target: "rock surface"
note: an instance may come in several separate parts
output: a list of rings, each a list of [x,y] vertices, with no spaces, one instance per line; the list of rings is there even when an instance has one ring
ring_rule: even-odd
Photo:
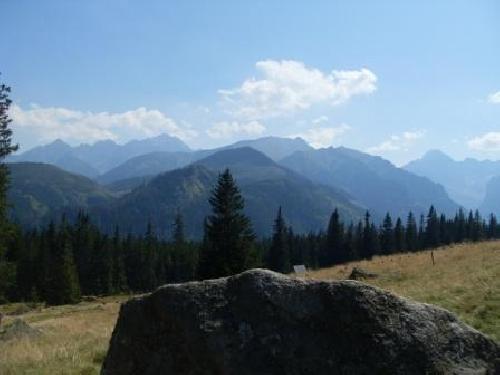
[[[231,277],[208,281],[166,285],[151,294],[129,301],[122,306],[101,374],[222,374],[226,375],[269,374],[494,374],[500,354],[500,347],[493,341],[461,322],[451,313],[433,306],[411,302],[379,289],[356,281],[327,282],[298,280],[268,271],[256,269]]]

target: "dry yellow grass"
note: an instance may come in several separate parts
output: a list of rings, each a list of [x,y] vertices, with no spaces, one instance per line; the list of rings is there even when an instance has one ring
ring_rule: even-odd
[[[500,242],[487,242],[489,243],[459,245],[434,251],[436,266],[432,265],[429,252],[378,257],[369,262],[363,261],[316,271],[309,273],[308,278],[321,279],[345,279],[355,265],[369,271],[377,273],[379,277],[367,282],[415,300],[439,305],[456,313],[468,323],[499,341],[500,339]],[[95,302],[87,302],[76,305],[54,307],[25,312],[26,307],[21,305],[8,305],[0,306],[0,311],[11,312],[16,310],[24,314],[16,316],[8,316],[4,323],[9,324],[16,318],[20,318],[42,332],[39,337],[21,337],[7,341],[0,341],[0,374],[98,374],[109,343],[109,339],[116,321],[120,304],[127,296],[101,298]]]
[[[109,297],[90,303],[82,303],[77,305],[53,307],[31,312],[18,316],[8,317],[4,322],[7,326],[13,319],[20,318],[42,333],[39,337],[21,337],[12,340],[0,342],[0,374],[98,374],[107,349],[112,330],[116,321],[120,303],[125,298],[121,297]]]
[[[327,280],[335,280],[346,279],[354,266],[358,266],[365,270],[379,274],[378,278],[366,280],[366,282],[414,300],[438,305],[456,313],[462,320],[500,342],[500,240],[475,244],[464,244],[441,248],[434,251],[435,265],[432,264],[430,251],[416,253],[377,257],[370,261],[361,261],[310,272],[308,278]]]

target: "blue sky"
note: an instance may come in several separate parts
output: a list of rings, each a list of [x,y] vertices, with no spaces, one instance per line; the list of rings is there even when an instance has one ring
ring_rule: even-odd
[[[283,136],[302,136],[316,147],[344,145],[383,156],[398,164],[417,157],[429,149],[438,148],[459,159],[470,157],[500,159],[500,3],[496,1],[289,1],[120,1],[116,0],[56,1],[0,0],[3,38],[0,59],[1,80],[12,86],[14,131],[24,150],[60,137],[74,144],[108,138],[121,142],[166,132],[181,137],[193,148],[212,147],[243,139],[270,135]]]

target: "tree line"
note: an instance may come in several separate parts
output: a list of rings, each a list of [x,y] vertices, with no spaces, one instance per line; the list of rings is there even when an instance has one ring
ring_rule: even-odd
[[[204,238],[198,242],[189,241],[184,234],[183,215],[179,212],[172,226],[171,240],[161,240],[151,224],[147,224],[143,236],[135,236],[120,233],[119,228],[110,236],[101,232],[85,212],[80,212],[74,222],[70,224],[63,216],[57,225],[53,223],[41,230],[25,231],[18,227],[13,228],[6,245],[2,260],[4,273],[0,282],[0,300],[5,301],[42,301],[52,304],[74,303],[80,301],[82,295],[106,295],[110,294],[148,292],[163,284],[231,275],[255,267],[263,267],[288,274],[294,264],[303,264],[310,268],[324,267],[356,260],[402,252],[412,252],[465,241],[478,241],[500,237],[500,227],[494,214],[485,221],[477,211],[466,214],[461,208],[452,219],[440,214],[431,206],[426,216],[420,215],[418,222],[413,214],[409,213],[404,222],[400,217],[394,221],[388,213],[380,226],[371,221],[369,211],[358,223],[343,223],[337,209],[333,211],[326,229],[317,233],[295,234],[292,227],[287,225],[283,208],[278,209],[271,238],[257,239],[252,229],[251,221],[244,213],[244,200],[229,170],[221,174],[209,200],[213,213],[204,220]]]
[[[43,301],[49,304],[77,303],[83,295],[102,295],[151,291],[161,284],[231,275],[255,267],[265,267],[283,273],[291,272],[293,264],[303,264],[310,268],[324,267],[360,259],[406,251],[411,252],[466,241],[500,238],[500,227],[494,214],[485,221],[477,211],[466,214],[461,208],[452,219],[440,214],[431,206],[426,216],[421,215],[418,219],[410,212],[404,221],[399,217],[394,221],[388,213],[379,227],[372,221],[369,212],[358,223],[343,223],[337,209],[332,212],[327,228],[316,233],[296,234],[286,222],[286,208],[277,210],[271,238],[257,239],[250,220],[244,213],[244,199],[229,170],[221,173],[209,199],[213,211],[203,222],[204,234],[202,241],[191,241],[185,238],[182,212],[178,212],[168,241],[160,239],[151,223],[146,223],[144,234],[138,237],[123,233],[117,227],[113,235],[102,233],[85,212],[80,212],[72,223],[63,216],[57,224],[53,222],[43,229],[27,231],[7,221],[6,192],[8,188],[8,169],[0,163],[0,303],[11,301]],[[11,102],[8,96],[10,89],[0,84],[0,162],[19,146],[13,144],[8,111]]]

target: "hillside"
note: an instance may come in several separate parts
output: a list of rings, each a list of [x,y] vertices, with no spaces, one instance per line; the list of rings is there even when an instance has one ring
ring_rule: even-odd
[[[216,181],[218,173],[228,166],[242,191],[246,204],[245,211],[251,218],[256,232],[259,236],[271,234],[273,221],[279,206],[283,207],[287,222],[291,224],[296,232],[301,233],[318,230],[325,227],[334,208],[338,207],[345,221],[362,217],[363,210],[350,202],[349,196],[343,192],[330,187],[318,185],[299,175],[279,165],[263,154],[251,148],[242,148],[220,151],[185,168],[164,173],[150,180],[148,184],[138,187],[129,194],[124,196],[108,207],[96,208],[94,214],[107,230],[111,230],[111,223],[119,224],[122,230],[143,233],[149,218],[160,235],[168,235],[176,212],[181,211],[186,222],[186,232],[191,237],[201,237],[204,217],[210,212],[208,197]]]
[[[341,147],[297,152],[279,162],[281,164],[307,177],[313,181],[342,189],[348,192],[353,199],[361,205],[369,208],[379,217],[389,211],[393,217],[399,216],[403,218],[411,211],[415,214],[426,213],[432,203],[439,211],[449,214],[455,212],[458,207],[447,195],[442,186],[435,183],[426,178],[420,177],[402,169],[396,167],[387,160],[351,149]]]
[[[500,342],[500,276],[500,241],[472,244],[463,244],[440,248],[434,251],[435,265],[432,265],[430,251],[415,253],[376,257],[370,261],[361,261],[310,272],[307,276],[316,279],[346,279],[354,266],[360,267],[364,270],[378,274],[377,278],[365,281],[372,284],[417,301],[435,304],[456,313],[462,320]]]
[[[23,163],[8,163],[11,181],[8,193],[8,201],[13,207],[12,214],[14,221],[25,227],[35,227],[41,224],[46,224],[52,219],[58,219],[61,213],[69,210],[73,212],[80,208],[85,209],[95,205],[108,204],[113,198],[112,194],[107,190],[88,178],[70,173],[51,165],[39,163],[21,162]]]
[[[262,137],[264,138],[260,138],[251,140],[242,140],[223,148],[228,149],[247,147],[250,147],[261,152],[273,160],[277,161],[290,155],[297,151],[305,151],[312,150],[311,146],[301,138]]]
[[[109,183],[123,179],[129,179],[134,177],[151,176],[155,175],[175,169],[184,167],[190,164],[220,151],[249,147],[261,152],[270,158],[276,161],[292,154],[297,151],[303,151],[312,149],[305,141],[300,138],[293,139],[276,137],[265,137],[256,139],[239,141],[233,144],[223,147],[215,149],[201,150],[189,152],[184,151],[180,152],[169,152],[165,151],[149,152],[145,154],[133,157],[106,172],[97,179],[101,182]]]
[[[486,190],[484,199],[480,207],[481,212],[485,213],[493,213],[498,216],[500,216],[500,174],[499,176],[491,178],[488,182],[486,186]]]
[[[307,277],[318,279],[344,279],[355,264],[367,270],[379,273],[380,277],[368,282],[406,297],[422,302],[428,302],[449,309],[477,329],[500,341],[500,277],[500,242],[488,242],[471,245],[465,244],[435,251],[436,266],[432,267],[428,252],[374,258],[371,262],[359,262],[310,272]],[[31,307],[24,304],[0,305],[0,311],[8,314],[4,321],[4,326],[11,324],[16,317],[22,319],[41,332],[39,337],[21,336],[9,341],[0,341],[0,373],[10,374],[22,372],[35,372],[39,374],[52,374],[62,368],[69,374],[98,374],[103,359],[107,350],[110,336],[117,318],[120,303],[128,298],[124,296],[97,298],[96,300],[75,305],[46,308],[40,305]]]
[[[469,158],[459,161],[453,159],[439,150],[430,150],[422,158],[412,161],[403,168],[420,176],[426,177],[444,186],[450,197],[460,204],[467,208],[474,209],[478,208],[483,202],[486,192],[487,184],[490,179],[495,176],[500,176],[500,161],[480,160]],[[482,206],[485,211],[489,212],[491,208]]]
[[[158,151],[130,158],[123,163],[111,169],[99,177],[98,181],[102,183],[111,183],[116,181],[146,176],[153,176],[168,171],[186,166],[196,159],[197,153],[183,152],[162,152]]]

